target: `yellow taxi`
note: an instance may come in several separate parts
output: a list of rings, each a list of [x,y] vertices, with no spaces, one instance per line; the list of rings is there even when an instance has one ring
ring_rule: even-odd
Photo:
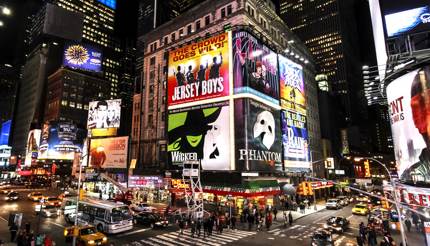
[[[368,206],[366,204],[360,203],[358,204],[357,204],[352,208],[352,212],[353,214],[362,215],[367,215],[369,212]]]
[[[86,225],[84,226],[74,226],[65,228],[64,233],[64,237],[65,235],[66,242],[68,242],[72,241],[74,236],[76,236],[77,245],[87,246],[102,245],[107,245],[108,241],[107,236],[102,233],[97,231],[95,227],[91,225]]]
[[[36,202],[40,201],[43,197],[44,198],[43,194],[40,192],[32,192],[30,193],[29,193],[27,197],[28,197],[29,200]]]

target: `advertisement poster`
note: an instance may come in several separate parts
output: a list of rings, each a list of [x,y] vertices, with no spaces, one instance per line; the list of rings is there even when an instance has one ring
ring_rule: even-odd
[[[82,152],[83,143],[86,136],[86,130],[78,128],[75,124],[68,122],[50,122],[43,125],[39,150],[39,154],[38,159],[70,160],[74,160],[74,152]]]
[[[197,161],[201,160],[201,165],[203,170],[230,170],[230,138],[229,115],[229,107],[228,102],[221,102],[212,104],[200,105],[195,107],[178,109],[169,111],[168,122],[168,135],[169,143],[168,147],[169,161],[171,165],[178,165],[188,161]]]
[[[279,111],[251,99],[236,100],[235,109],[236,119],[235,117],[236,155],[236,162],[239,169],[249,171],[267,171],[282,170],[282,147]]]
[[[202,41],[185,46],[169,52],[168,83],[168,106],[225,96],[229,95],[229,49],[228,45],[229,33],[226,32],[209,38]]]
[[[399,12],[389,14],[385,16],[385,21],[387,36],[390,37],[415,33],[425,31],[430,29],[430,9],[427,1],[426,6],[422,6],[415,8],[409,9]]]
[[[63,61],[63,65],[70,68],[96,72],[102,72],[102,53],[99,49],[89,45],[85,44],[66,44],[64,51]]]
[[[103,138],[97,139],[91,139],[90,144],[90,166],[93,168],[127,168],[128,142],[128,136],[126,137]]]
[[[3,122],[1,126],[0,139],[0,145],[9,145],[9,138],[11,127],[11,120],[9,120],[4,122]]]
[[[280,92],[281,106],[283,109],[287,109],[295,111],[300,113],[306,115],[306,103],[305,86],[303,74],[303,70],[302,66],[293,62],[281,55],[279,55],[279,64],[280,86]]]
[[[309,158],[308,132],[306,126],[306,116],[302,114],[293,111],[287,110],[281,110],[282,134],[284,164],[285,168],[289,171],[309,171],[310,167]]]
[[[41,136],[41,130],[39,129],[35,129],[30,131],[28,135],[26,149],[25,166],[31,166],[32,163],[36,158],[37,160],[39,148]]]
[[[87,126],[88,129],[99,129],[116,128],[120,128],[121,108],[121,99],[113,99],[115,100],[110,100],[94,101],[89,103],[88,117]]]
[[[250,93],[265,99],[276,104],[279,104],[279,84],[278,71],[277,54],[267,47],[259,40],[247,32],[243,31],[238,31],[233,34],[233,69],[235,89],[235,94],[242,93]]]
[[[430,66],[426,66],[422,68],[408,73],[396,79],[387,86],[387,96],[394,147],[395,156],[398,170],[399,178],[406,183],[414,184],[417,183],[430,184],[430,91]]]

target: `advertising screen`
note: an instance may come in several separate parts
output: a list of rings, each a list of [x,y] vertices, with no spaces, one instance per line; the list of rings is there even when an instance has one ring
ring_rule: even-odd
[[[250,93],[265,99],[279,105],[279,83],[278,72],[277,55],[259,40],[247,32],[243,31],[238,31],[233,34],[233,72],[235,89],[235,93]]]
[[[88,117],[87,126],[88,129],[97,129],[116,128],[120,128],[121,106],[121,99],[115,99],[113,100],[94,101],[89,103]]]
[[[282,134],[284,165],[288,171],[309,171],[310,167],[309,159],[308,132],[306,126],[306,115],[300,114],[300,113],[288,110],[281,110]]]
[[[229,46],[228,48],[229,33],[222,33],[222,34],[191,44],[169,52],[168,83],[168,106],[184,103],[225,96],[229,95]]]
[[[306,115],[305,103],[306,104],[305,86],[303,74],[303,70],[302,66],[293,62],[281,55],[279,55],[279,64],[280,86],[280,94],[281,104],[282,108],[296,111]]]
[[[0,140],[0,145],[8,145],[9,141],[10,130],[11,126],[11,120],[8,120],[3,123],[1,127]]]
[[[251,99],[240,99],[235,101],[235,115],[236,163],[240,169],[248,171],[267,171],[282,170],[282,147],[279,111]]]
[[[201,160],[202,170],[230,170],[230,139],[229,116],[229,106],[227,102],[221,102],[210,104],[202,105],[190,108],[185,108],[169,111],[168,122],[168,135],[169,143],[168,147],[169,161],[171,165],[179,165],[188,161],[197,161]]]
[[[66,44],[65,46],[63,60],[63,65],[70,68],[90,71],[97,72],[102,72],[102,53],[99,49],[89,45],[85,44]]]
[[[103,4],[112,9],[116,9],[116,0],[96,0],[99,2]]]
[[[403,11],[386,15],[385,16],[385,21],[387,36],[392,37],[404,34],[417,33],[417,32],[429,30],[430,26],[430,9],[428,5]]]
[[[41,140],[39,150],[38,159],[44,159],[67,160],[74,160],[74,152],[82,152],[82,148],[84,140],[86,136],[86,130],[78,128],[75,124],[68,122],[51,122],[43,125],[41,136]]]
[[[127,168],[128,142],[128,137],[117,137],[113,138],[109,138],[91,139],[90,144],[90,163],[91,167],[96,168]]]
[[[430,99],[430,66],[426,66],[420,69],[410,72],[396,79],[387,86],[387,95],[395,154],[399,178],[406,182],[413,183],[420,182],[430,184]]]
[[[28,135],[26,149],[25,166],[31,166],[32,162],[33,161],[38,158],[38,153],[40,144],[41,134],[41,130],[39,129],[34,129],[36,130],[31,130]]]

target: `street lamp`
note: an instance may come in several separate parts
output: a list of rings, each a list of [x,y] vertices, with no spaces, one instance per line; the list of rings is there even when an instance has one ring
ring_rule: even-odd
[[[74,229],[76,228],[78,220],[78,212],[80,193],[81,180],[82,168],[82,161],[87,155],[89,158],[89,152],[82,156],[81,157],[79,163],[79,168],[78,185],[76,201],[75,218],[74,222],[73,237],[73,241],[72,245],[75,246],[76,244],[76,234],[74,233]]]
[[[0,27],[4,26],[4,22],[0,20]]]
[[[3,14],[8,16],[11,15],[12,12],[10,8],[6,7],[2,7],[2,12]]]
[[[397,197],[396,188],[396,184],[394,180],[391,176],[391,174],[389,170],[384,163],[381,162],[373,158],[369,157],[362,158],[374,161],[383,167],[386,171],[390,180],[391,185],[393,190],[392,193],[394,200],[395,204],[399,219],[401,236],[402,238],[402,243],[403,245],[407,245],[406,242],[406,237],[404,232],[404,228],[403,226],[401,213],[400,209],[400,205]],[[354,161],[359,161],[362,159],[360,158],[355,158]]]

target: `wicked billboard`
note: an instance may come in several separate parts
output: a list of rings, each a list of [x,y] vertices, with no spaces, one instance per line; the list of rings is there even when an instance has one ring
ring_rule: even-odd
[[[247,32],[243,31],[238,31],[233,34],[233,73],[235,88],[235,93],[250,93],[265,99],[273,103],[278,104],[279,94],[279,82],[277,56],[276,53],[266,46],[259,40]]]
[[[282,170],[282,154],[281,135],[279,111],[251,99],[239,99],[235,101],[235,128],[236,164],[239,170],[260,171],[267,171]]]
[[[230,33],[227,32],[177,49],[169,52],[168,83],[168,105],[170,106],[190,102],[197,101],[229,95],[229,48],[228,44]]]
[[[169,163],[172,165],[179,165],[189,161],[201,161],[202,170],[230,170],[230,138],[229,115],[229,106],[227,102],[221,102],[179,109],[169,111],[168,122],[168,140],[169,138],[168,153]]]

